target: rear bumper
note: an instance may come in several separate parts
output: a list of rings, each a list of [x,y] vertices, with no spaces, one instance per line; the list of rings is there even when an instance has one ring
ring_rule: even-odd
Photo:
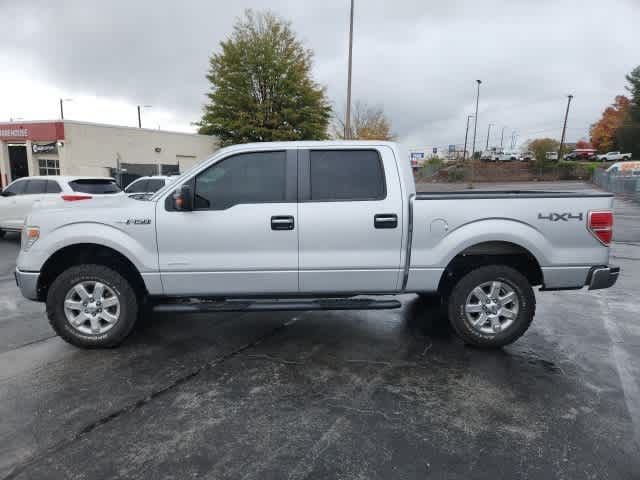
[[[589,290],[602,289],[608,288],[614,285],[618,278],[620,271],[620,267],[616,266],[601,266],[599,267],[592,267],[587,279],[587,285],[589,286]]]
[[[22,295],[26,298],[30,300],[38,301],[38,286],[39,272],[23,272],[16,268],[14,272],[16,283],[20,290]]]

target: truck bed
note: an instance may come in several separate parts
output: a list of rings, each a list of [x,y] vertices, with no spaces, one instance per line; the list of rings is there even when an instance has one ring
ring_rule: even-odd
[[[585,190],[587,191],[555,191],[533,190],[466,190],[462,191],[421,192],[416,193],[416,200],[435,200],[458,199],[479,199],[522,198],[581,198],[586,197],[590,198],[609,197],[613,197],[612,193]]]

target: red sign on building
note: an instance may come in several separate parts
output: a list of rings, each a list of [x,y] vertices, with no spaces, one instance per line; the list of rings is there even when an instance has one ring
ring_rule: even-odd
[[[33,141],[55,141],[64,139],[64,122],[55,122],[21,123],[15,122],[11,123],[0,124],[0,141],[16,141],[20,142],[28,140]]]

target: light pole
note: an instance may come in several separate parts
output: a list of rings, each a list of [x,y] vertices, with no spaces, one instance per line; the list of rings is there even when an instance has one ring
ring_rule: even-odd
[[[64,120],[64,114],[63,103],[72,101],[72,99],[70,98],[60,98],[59,101],[60,110],[60,114],[61,120]]]
[[[558,153],[558,161],[562,160],[562,157],[564,144],[566,132],[567,122],[570,104],[573,97],[573,95],[569,93],[567,104],[564,121],[562,133],[561,140]]]
[[[504,132],[505,132],[506,126],[503,126],[501,134],[500,149],[502,152],[503,148]]]
[[[144,108],[152,108],[152,105],[137,105],[138,126],[138,127],[141,128],[141,109]]]
[[[351,0],[350,15],[349,45],[348,62],[348,74],[347,97],[346,115],[345,124],[345,131],[344,135],[345,139],[350,139],[351,135],[351,97],[352,75],[352,63],[353,41],[354,6],[354,0]]]
[[[474,117],[474,115],[468,115],[467,118],[466,124],[465,137],[463,153],[463,162],[466,161],[466,152],[468,136],[469,125],[470,119]]]
[[[469,188],[472,189],[474,180],[474,165],[475,149],[477,129],[478,120],[478,116],[479,96],[480,85],[482,82],[480,79],[476,80],[477,84],[476,107],[475,111],[474,124],[474,129],[473,142],[471,162],[471,172]]]
[[[493,123],[489,123],[488,126],[487,137],[486,141],[486,145],[485,150],[487,150],[488,152],[489,146],[489,141],[491,128],[494,124]]]

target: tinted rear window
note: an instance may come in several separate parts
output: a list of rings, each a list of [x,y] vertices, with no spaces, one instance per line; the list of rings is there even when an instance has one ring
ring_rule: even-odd
[[[121,191],[114,180],[88,179],[87,180],[82,179],[78,180],[72,181],[69,184],[73,191],[82,193],[95,194],[111,194],[118,193]]]
[[[54,194],[57,193],[61,193],[61,188],[57,182],[55,181],[47,181],[46,193]]]
[[[46,193],[47,180],[35,180],[28,180],[26,188],[24,192],[26,195],[30,194],[42,194]]]
[[[148,180],[144,179],[143,180],[135,181],[125,188],[126,193],[144,193],[148,191],[148,189],[147,191]]]
[[[319,150],[310,152],[310,167],[311,201],[350,200],[377,200],[386,198],[385,180],[381,160],[378,152],[374,150]]]

